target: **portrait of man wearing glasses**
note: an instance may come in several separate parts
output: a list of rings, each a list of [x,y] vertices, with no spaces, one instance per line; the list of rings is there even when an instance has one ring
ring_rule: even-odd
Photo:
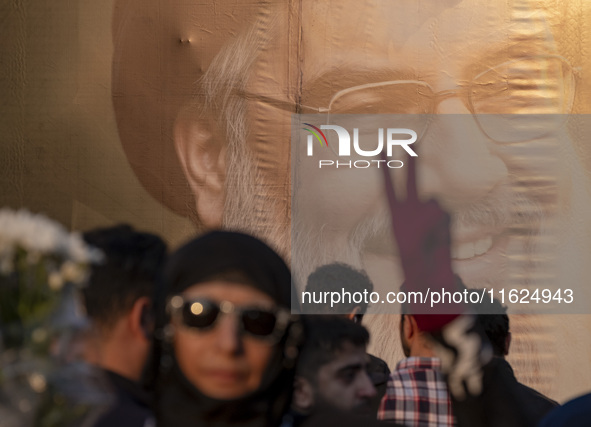
[[[435,198],[452,216],[452,256],[456,273],[471,287],[536,286],[546,282],[582,283],[585,277],[585,258],[591,253],[585,212],[590,209],[585,176],[568,133],[567,114],[573,113],[578,69],[560,53],[543,11],[529,1],[355,2],[304,1],[251,4],[228,2],[210,4],[162,3],[155,0],[115,2],[114,21],[113,99],[121,141],[136,175],[152,195],[176,212],[192,218],[201,229],[222,227],[247,231],[266,240],[292,262],[292,269],[299,282],[319,265],[339,261],[365,268],[378,291],[397,288],[402,280],[391,235],[380,173],[364,174],[349,168],[318,169],[318,163],[304,163],[305,145],[291,151],[292,114],[320,115],[369,114],[407,115],[401,126],[417,131],[418,173],[420,197]],[[573,393],[569,383],[591,379],[591,372],[560,372],[560,382],[549,378],[575,361],[558,340],[564,328],[586,330],[586,323],[557,316],[547,319],[538,316],[515,322],[516,360],[520,357],[519,335],[523,336],[523,376],[541,390],[552,395]],[[388,316],[368,320],[381,356],[395,364],[398,345]],[[334,160],[337,153],[317,147],[315,153]],[[390,171],[395,181],[403,181],[403,168]],[[590,344],[581,344],[580,354],[591,354]]]

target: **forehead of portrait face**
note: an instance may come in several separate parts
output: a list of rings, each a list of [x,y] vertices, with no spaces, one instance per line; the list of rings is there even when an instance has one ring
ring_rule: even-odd
[[[382,81],[415,79],[424,80],[440,90],[471,78],[487,68],[515,57],[533,55],[541,51],[556,50],[543,15],[530,6],[528,0],[515,2],[470,0],[421,3],[409,0],[392,3],[386,0],[376,2],[345,0],[337,9],[329,2],[304,1],[302,11],[301,24],[304,29],[302,47],[302,104],[326,107],[332,95],[340,90],[357,85]],[[323,25],[317,25],[317,16],[323,16]]]
[[[375,394],[375,389],[369,378],[367,371],[369,360],[365,346],[356,346],[349,342],[344,341],[339,351],[334,352],[333,359],[319,368],[316,379],[317,396],[319,401],[345,410],[360,409],[367,404],[367,400]]]
[[[205,330],[186,327],[173,320],[175,328],[174,339],[174,350],[176,359],[183,374],[198,390],[207,396],[217,399],[235,399],[243,397],[258,389],[275,347],[267,342],[242,333],[240,321],[238,313],[218,313],[213,325]],[[248,307],[273,308],[274,302],[268,295],[248,285],[223,281],[211,281],[189,287],[181,294],[186,301],[196,298],[209,300],[215,303],[230,302],[235,308]]]

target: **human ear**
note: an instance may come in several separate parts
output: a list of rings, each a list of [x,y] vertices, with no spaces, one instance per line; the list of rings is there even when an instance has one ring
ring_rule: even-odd
[[[146,340],[150,340],[154,327],[154,319],[150,307],[150,299],[146,297],[141,297],[135,301],[132,307],[128,318],[129,320],[129,329],[134,336],[146,338]]]
[[[192,110],[184,110],[178,117],[174,126],[174,141],[177,154],[190,187],[195,197],[195,208],[200,221],[206,228],[220,228],[221,224],[225,198],[226,154],[226,144],[221,135],[216,124],[212,119],[205,117]]]
[[[509,351],[512,339],[512,335],[511,332],[508,332],[508,334],[505,340],[504,347],[504,354],[506,357],[509,353]]]
[[[314,404],[314,394],[312,386],[310,382],[306,379],[300,376],[296,376],[294,383],[294,387],[293,404],[295,409],[303,413],[308,413],[313,408]]]
[[[410,345],[410,341],[413,339],[416,332],[416,322],[413,316],[409,315],[403,315],[405,316],[405,320],[403,326],[403,333],[404,337]]]

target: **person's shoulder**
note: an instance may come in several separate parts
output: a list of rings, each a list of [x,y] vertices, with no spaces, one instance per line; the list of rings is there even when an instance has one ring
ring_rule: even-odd
[[[413,399],[425,389],[436,389],[447,390],[444,377],[440,369],[440,360],[436,358],[414,357],[410,357],[400,361],[395,368],[390,374],[384,398],[386,400]]]
[[[376,371],[390,373],[390,370],[386,362],[382,359],[378,357],[368,353],[369,359],[370,357],[369,366],[370,368]]]
[[[524,393],[528,394],[531,399],[536,401],[541,406],[551,409],[560,405],[558,403],[536,390],[521,383],[517,383]]]
[[[536,390],[520,382],[516,379],[511,366],[504,358],[494,358],[498,359],[496,362],[501,370],[506,369],[510,377],[516,384],[516,392],[522,397],[522,401],[527,404],[532,411],[537,414],[544,415],[557,406],[559,403],[553,400]]]
[[[439,372],[441,367],[440,359],[436,358],[426,357],[408,357],[403,359],[397,364],[395,369],[392,373],[392,375],[397,374],[399,375],[406,372],[427,371],[433,370]]]
[[[114,399],[112,406],[107,409],[96,422],[93,427],[146,427],[155,426],[155,421],[153,413],[150,407],[150,397],[147,391],[143,390],[139,384],[114,372],[107,370],[103,370],[103,373],[113,387]]]
[[[573,399],[562,406],[557,407],[550,411],[546,417],[540,422],[539,427],[581,427],[589,425],[591,417],[591,393]]]

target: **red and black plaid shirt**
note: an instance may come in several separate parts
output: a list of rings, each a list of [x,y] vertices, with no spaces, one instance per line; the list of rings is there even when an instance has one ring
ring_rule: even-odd
[[[452,413],[451,401],[444,378],[440,371],[440,361],[436,358],[411,357],[402,360],[397,365],[396,369],[392,372],[388,381],[386,392],[381,402],[378,412],[378,420],[390,420],[409,427],[456,426],[455,418]]]

